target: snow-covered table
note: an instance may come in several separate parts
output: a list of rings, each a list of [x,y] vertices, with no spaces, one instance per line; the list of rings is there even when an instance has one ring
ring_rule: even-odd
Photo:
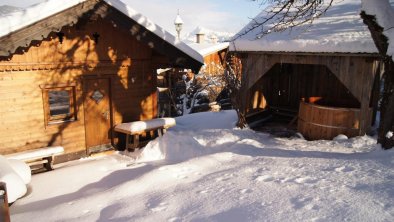
[[[157,130],[158,136],[160,137],[167,129],[176,125],[176,122],[174,118],[157,118],[155,119],[148,120],[142,121],[136,121],[127,123],[123,123],[115,126],[115,131],[118,132],[126,134],[126,149],[136,149],[139,145],[139,136],[145,133]],[[133,142],[131,145],[130,140],[130,136],[133,136]]]

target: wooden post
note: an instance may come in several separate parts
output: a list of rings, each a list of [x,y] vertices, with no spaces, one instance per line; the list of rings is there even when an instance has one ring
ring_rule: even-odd
[[[158,128],[157,130],[159,138],[160,137],[162,137],[163,133],[162,135],[162,131],[161,128]]]
[[[125,150],[128,150],[129,148],[129,141],[130,135],[128,134],[126,134],[126,139],[125,146]]]
[[[53,167],[53,163],[54,157],[52,156],[48,157],[43,159],[46,159],[47,161],[48,162],[44,163],[44,168],[48,170],[46,171],[50,171],[55,169]]]
[[[7,191],[6,187],[6,183],[2,182],[0,182],[0,201],[1,199],[0,208],[0,220],[6,222],[10,222],[10,218],[8,202]]]
[[[373,63],[371,62],[363,66],[364,67],[362,73],[362,81],[363,84],[362,89],[362,95],[360,103],[361,103],[360,114],[360,124],[359,135],[363,135],[367,133],[370,129],[372,116],[370,114],[370,107],[369,109],[370,103],[371,93],[373,82],[376,72],[373,71],[377,68],[377,63]]]
[[[139,142],[139,134],[135,134],[134,136],[133,134],[133,149],[134,149],[138,148]]]

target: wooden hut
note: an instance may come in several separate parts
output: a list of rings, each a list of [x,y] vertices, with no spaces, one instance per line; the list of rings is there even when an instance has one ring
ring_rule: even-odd
[[[206,37],[208,31],[201,27],[197,27],[195,31],[195,37],[196,37],[195,41],[186,40],[187,44],[194,49],[203,56],[204,60],[204,66],[200,69],[199,73],[203,73],[204,74],[217,76],[218,75],[222,75],[224,70],[226,59],[226,55],[228,50],[229,44],[228,42],[218,42],[218,38],[212,32],[211,35]]]
[[[260,27],[238,38],[230,44],[230,52],[241,59],[244,84],[243,92],[247,99],[243,111],[249,116],[262,111],[269,111],[275,114],[294,115],[293,121],[298,120],[298,129],[307,139],[331,139],[339,134],[345,134],[349,136],[363,135],[369,131],[377,105],[379,92],[380,70],[380,64],[376,49],[368,29],[363,23],[359,15],[360,11],[360,1],[354,0],[347,0],[333,5],[324,16],[315,20],[313,25],[305,25],[282,32],[271,33],[260,38],[258,34]],[[252,26],[254,21],[258,21],[263,18],[266,12],[262,11],[252,22],[238,33],[242,34]]]
[[[197,43],[189,44],[189,47],[190,46],[202,55],[204,59],[204,66],[200,69],[199,73],[203,73],[203,74],[216,76],[221,75],[223,75],[226,60],[225,60],[228,49],[229,43],[227,42],[223,42],[225,43]]]
[[[50,0],[20,12],[0,18],[0,99],[2,103],[0,110],[0,154],[7,154],[50,146],[63,146],[66,154],[58,161],[63,161],[80,157],[104,148],[116,146],[119,137],[112,130],[113,126],[120,123],[153,118],[157,116],[156,69],[163,67],[179,67],[199,70],[203,62],[201,55],[152,22],[144,16],[118,0],[70,0],[66,1]]]

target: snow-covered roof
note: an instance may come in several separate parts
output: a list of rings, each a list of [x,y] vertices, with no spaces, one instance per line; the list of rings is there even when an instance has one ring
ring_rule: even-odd
[[[362,5],[362,10],[363,10],[369,15],[375,15],[377,20],[377,23],[384,29],[383,33],[388,39],[389,46],[388,47],[387,55],[392,56],[394,55],[394,9],[393,4],[394,6],[394,0],[387,1],[379,0],[381,1],[374,0],[376,1],[371,1],[363,0]]]
[[[230,51],[260,51],[293,52],[328,52],[332,53],[336,52],[345,53],[378,53],[367,26],[363,22],[360,16],[361,8],[361,0],[334,0],[333,4],[324,15],[314,21],[313,25],[307,24],[280,32],[273,32],[260,38],[256,38],[257,34],[261,31],[260,27],[234,40],[230,45]],[[250,27],[254,24],[254,20],[259,21],[263,20],[267,13],[264,9],[260,14],[239,32],[238,34],[244,33]]]
[[[0,16],[12,13],[18,11],[19,11],[22,9],[14,6],[7,5],[3,5],[1,6],[0,7]]]
[[[216,43],[210,43],[206,42],[204,43],[186,42],[189,46],[195,50],[204,57],[218,51],[225,49],[229,46],[229,44],[228,42]]]
[[[0,17],[0,38],[9,34],[10,33],[28,26],[55,14],[65,10],[78,4],[88,0],[69,0],[65,1],[53,0],[48,0],[46,1],[28,8],[24,10],[9,14]],[[119,0],[102,0],[104,1],[121,12],[165,41],[174,46],[199,62],[203,63],[203,59],[201,55],[181,41],[177,40],[177,38],[159,26],[154,23],[146,17],[129,6],[125,3]]]

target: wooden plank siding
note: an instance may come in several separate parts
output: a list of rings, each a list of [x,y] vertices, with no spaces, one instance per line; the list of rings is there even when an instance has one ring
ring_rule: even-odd
[[[0,154],[6,154],[48,146],[59,145],[64,147],[66,153],[84,152],[86,148],[85,141],[83,81],[86,76],[111,78],[112,100],[112,125],[129,121],[149,119],[157,116],[156,79],[156,65],[167,61],[164,56],[155,53],[151,47],[138,41],[127,31],[120,29],[104,19],[98,19],[94,21],[89,20],[71,27],[64,27],[60,30],[65,34],[62,44],[54,33],[40,42],[33,44],[21,54],[15,54],[8,58],[0,59],[0,101],[2,105],[0,112]],[[58,124],[46,125],[44,119],[43,97],[41,85],[57,85],[75,84],[76,94],[77,120]],[[96,44],[92,34],[97,32],[100,36]]]
[[[248,76],[247,88],[251,87],[276,64],[281,64],[285,63],[294,64],[305,64],[324,65],[340,80],[359,101],[361,100],[365,84],[354,84],[356,80],[360,82],[364,75],[368,75],[364,78],[374,78],[374,57],[337,55],[309,55],[285,54],[255,53],[248,54],[247,61],[250,66],[245,69]],[[367,85],[370,88],[365,90],[370,91],[372,86]],[[365,72],[362,70],[369,70]]]

